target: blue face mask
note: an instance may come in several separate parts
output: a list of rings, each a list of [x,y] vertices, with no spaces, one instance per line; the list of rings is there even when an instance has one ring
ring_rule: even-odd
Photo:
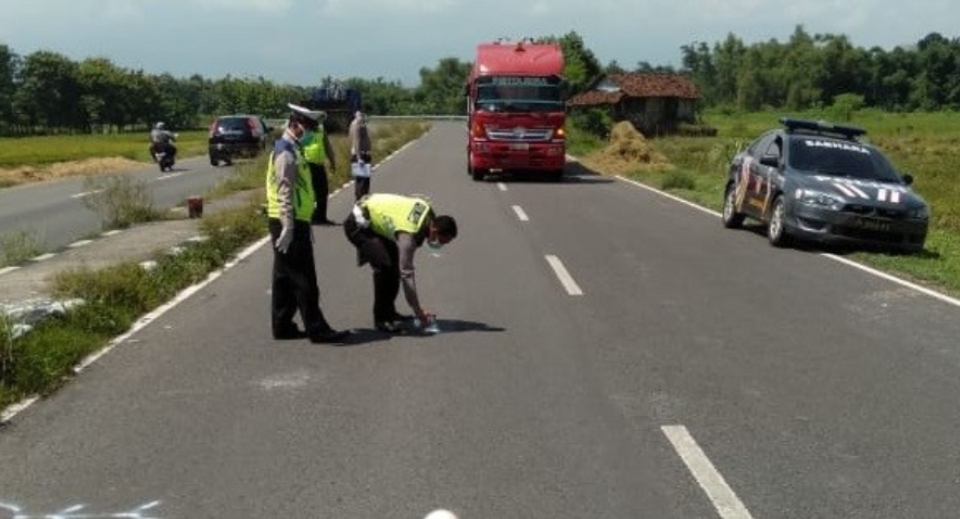
[[[304,130],[299,140],[301,142],[305,142],[309,141],[312,137],[313,136],[313,132],[309,130],[305,129]]]
[[[429,240],[426,242],[428,247],[433,250],[440,250],[443,246],[443,244],[439,241],[429,241]]]

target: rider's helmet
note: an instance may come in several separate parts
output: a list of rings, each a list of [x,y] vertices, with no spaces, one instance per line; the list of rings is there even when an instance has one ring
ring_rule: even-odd
[[[164,129],[165,125],[164,122],[157,122],[155,125],[155,129],[160,130]]]

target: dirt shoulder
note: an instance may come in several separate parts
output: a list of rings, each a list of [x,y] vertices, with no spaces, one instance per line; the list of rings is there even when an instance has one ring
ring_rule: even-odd
[[[84,176],[119,172],[145,167],[145,163],[121,157],[104,157],[102,158],[93,158],[77,161],[61,162],[42,167],[28,166],[23,166],[12,168],[0,168],[0,186],[10,186],[76,176]]]

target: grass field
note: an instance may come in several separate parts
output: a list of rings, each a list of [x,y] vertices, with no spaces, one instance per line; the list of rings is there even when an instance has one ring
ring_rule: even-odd
[[[931,206],[931,228],[923,254],[905,255],[859,252],[848,254],[850,258],[882,269],[931,287],[960,295],[960,173],[957,166],[960,162],[960,125],[957,121],[958,114],[952,112],[899,114],[865,110],[855,114],[850,121],[837,121],[862,127],[868,131],[867,139],[880,147],[901,171],[915,176],[914,188]],[[664,190],[715,210],[720,210],[729,161],[736,152],[766,130],[777,126],[779,117],[786,116],[832,120],[829,112],[792,113],[772,111],[759,113],[735,114],[708,112],[703,115],[704,122],[719,129],[716,137],[670,137],[651,140],[650,145],[668,158],[673,167],[667,170],[634,170],[626,176]],[[604,145],[572,133],[571,147],[586,157]],[[717,232],[731,232],[722,229],[718,218]]]
[[[15,138],[0,138],[0,168],[9,169],[26,166],[39,168],[60,162],[77,161],[91,158],[118,157],[147,162],[151,160],[148,152],[149,140],[149,133],[123,133],[106,135],[69,135]],[[203,131],[180,132],[176,145],[182,157],[206,153],[207,139],[207,132]]]

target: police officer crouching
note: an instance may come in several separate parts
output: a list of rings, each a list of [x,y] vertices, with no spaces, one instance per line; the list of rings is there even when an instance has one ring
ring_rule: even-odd
[[[431,319],[432,315],[425,311],[420,303],[415,280],[414,256],[417,249],[425,244],[432,249],[438,249],[455,239],[458,233],[456,221],[451,215],[437,215],[429,202],[423,198],[381,193],[363,196],[355,205],[343,225],[346,238],[357,248],[358,265],[369,263],[373,271],[374,291],[374,325],[377,330],[389,333],[402,333],[407,316],[398,313],[394,304],[402,285],[405,299],[419,321],[424,327]]]
[[[322,114],[290,103],[291,113],[282,137],[276,141],[268,163],[266,177],[267,217],[274,253],[271,306],[272,337],[279,340],[307,337],[314,343],[342,343],[349,335],[349,331],[338,331],[332,328],[326,320],[320,307],[320,296],[314,260],[311,223],[316,197],[308,164],[303,155],[300,142],[306,128],[315,125]],[[299,330],[292,319],[298,311],[305,330]]]

